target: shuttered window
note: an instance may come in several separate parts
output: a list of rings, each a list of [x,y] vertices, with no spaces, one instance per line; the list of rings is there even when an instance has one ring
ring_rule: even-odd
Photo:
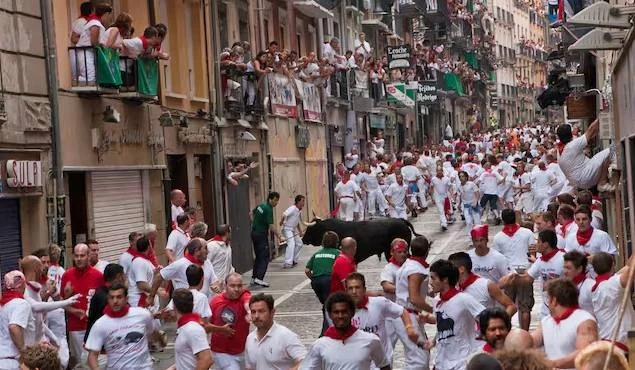
[[[1,276],[10,271],[18,268],[18,262],[22,255],[20,215],[19,199],[0,199],[0,270]]]

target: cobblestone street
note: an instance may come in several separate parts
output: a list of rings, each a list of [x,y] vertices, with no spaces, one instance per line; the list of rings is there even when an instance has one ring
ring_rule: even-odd
[[[276,300],[276,322],[286,326],[298,334],[305,345],[310,346],[318,337],[320,331],[322,318],[320,308],[320,304],[310,286],[310,281],[305,276],[303,266],[308,259],[317,249],[312,246],[305,246],[301,252],[300,263],[293,269],[282,269],[282,259],[278,258],[270,263],[266,278],[272,287],[265,289],[251,288],[252,292],[265,292],[273,295]],[[410,220],[418,233],[424,235],[433,241],[431,252],[428,259],[430,263],[438,259],[446,258],[453,253],[467,250],[470,245],[463,222],[459,220],[448,228],[447,232],[441,232],[436,209],[431,208],[425,213],[420,215],[416,218]],[[358,265],[358,271],[365,274],[368,290],[380,290],[380,274],[386,261],[372,257]],[[167,328],[171,341],[165,352],[155,354],[156,358],[162,360],[156,365],[156,369],[164,369],[172,364],[172,359],[166,355],[172,352],[174,336],[174,325],[170,324]],[[532,329],[539,323],[542,300],[538,281],[535,285],[535,297],[536,301],[532,314]],[[393,365],[393,369],[402,369],[404,365],[403,350],[402,344],[398,342],[395,351]],[[429,338],[433,338],[437,329],[431,325],[426,325],[425,329]],[[490,240],[502,227],[490,227]],[[249,283],[251,276],[251,271],[244,274],[244,282]],[[513,321],[514,326],[518,326],[518,319],[514,316]]]

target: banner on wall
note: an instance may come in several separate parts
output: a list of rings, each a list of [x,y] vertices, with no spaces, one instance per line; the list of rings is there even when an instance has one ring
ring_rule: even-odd
[[[321,123],[322,119],[322,112],[320,95],[318,87],[311,83],[302,82],[302,99],[303,99],[302,103],[304,120],[308,121],[317,122]]]
[[[293,85],[287,76],[275,73],[268,75],[269,93],[271,112],[274,115],[289,118],[297,118],[297,106],[294,88]]]

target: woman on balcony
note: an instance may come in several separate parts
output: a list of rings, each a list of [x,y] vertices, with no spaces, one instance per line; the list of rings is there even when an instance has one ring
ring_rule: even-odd
[[[115,49],[121,52],[123,47],[123,39],[129,36],[132,25],[132,18],[129,14],[124,12],[125,13],[120,13],[114,23],[106,30],[101,34],[99,42],[102,47]]]
[[[94,83],[96,80],[96,72],[95,52],[91,47],[99,46],[100,37],[105,30],[104,23],[109,23],[112,12],[112,7],[107,4],[101,4],[95,7],[95,12],[89,16],[89,20],[84,27],[76,46],[85,48],[76,51],[77,59],[77,63],[79,66],[79,74],[78,79],[80,83]]]

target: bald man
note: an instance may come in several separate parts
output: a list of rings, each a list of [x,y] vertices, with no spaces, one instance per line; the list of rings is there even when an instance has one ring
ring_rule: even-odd
[[[508,334],[505,340],[504,349],[509,350],[521,351],[525,351],[533,348],[533,340],[529,332],[518,328],[513,328]]]
[[[77,303],[73,304],[71,310],[67,310],[67,327],[69,334],[69,347],[71,356],[75,361],[79,365],[87,366],[88,352],[83,348],[85,332],[87,325],[87,312],[90,301],[96,290],[104,284],[102,272],[89,265],[89,247],[85,244],[81,243],[74,246],[73,256],[74,266],[65,272],[61,279],[62,292],[63,298],[69,298],[77,294],[81,295]]]
[[[186,202],[186,198],[185,193],[178,189],[171,190],[171,219],[173,224],[175,224],[177,216],[185,212],[183,208]]]
[[[351,273],[356,271],[356,267],[355,256],[357,248],[356,240],[350,237],[347,237],[341,240],[341,253],[335,260],[333,265],[331,277],[331,286],[330,293],[341,291],[346,291],[345,278]]]

